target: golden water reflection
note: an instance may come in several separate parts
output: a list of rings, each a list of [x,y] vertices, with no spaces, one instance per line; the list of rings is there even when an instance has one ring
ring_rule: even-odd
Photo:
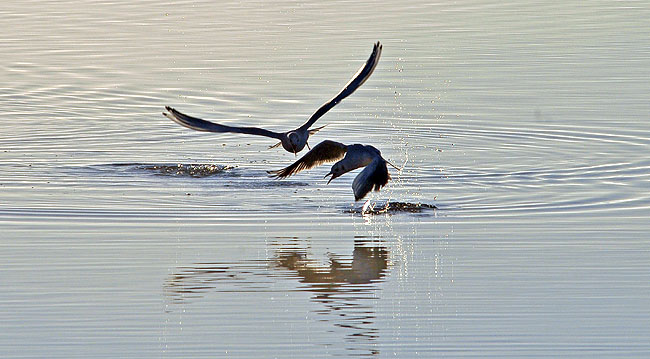
[[[295,281],[292,285],[281,287],[289,291],[307,291],[313,293],[310,300],[319,304],[319,309],[313,311],[317,316],[316,320],[330,322],[337,328],[344,332],[346,350],[357,355],[376,355],[379,353],[371,347],[378,335],[376,324],[375,302],[379,299],[378,293],[379,285],[385,279],[390,267],[389,252],[380,240],[355,239],[352,255],[327,254],[325,260],[319,260],[304,243],[292,240],[287,243],[276,243],[271,246],[272,252],[267,260],[245,260],[230,264],[222,263],[196,263],[190,266],[178,268],[178,271],[170,275],[164,286],[165,295],[177,303],[191,303],[212,293],[225,292],[278,292],[277,281]]]

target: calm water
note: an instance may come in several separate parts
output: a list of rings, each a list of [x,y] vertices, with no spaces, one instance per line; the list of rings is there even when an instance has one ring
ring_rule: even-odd
[[[3,110],[0,147],[0,358],[322,358],[326,357],[455,358],[646,358],[650,356],[650,77],[650,5],[645,1],[522,1],[386,2],[374,4],[355,1],[303,2],[11,1],[0,4],[0,104]],[[318,122],[329,125],[311,139],[372,144],[389,160],[405,167],[382,192],[371,194],[372,202],[395,201],[436,205],[439,210],[372,215],[354,213],[363,203],[353,203],[350,173],[325,186],[326,165],[280,182],[268,178],[264,170],[281,168],[296,159],[291,153],[266,148],[274,142],[266,138],[201,133],[182,128],[160,115],[165,104],[200,117],[277,129],[294,128],[341,88],[367,57],[375,40],[384,43],[383,58],[367,83]]]

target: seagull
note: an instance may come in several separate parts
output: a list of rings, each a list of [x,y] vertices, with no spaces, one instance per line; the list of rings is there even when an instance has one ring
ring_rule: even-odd
[[[377,65],[382,51],[382,46],[380,42],[375,43],[370,57],[354,76],[335,97],[322,105],[303,125],[293,130],[285,132],[277,132],[255,127],[240,127],[224,125],[208,121],[187,115],[169,106],[164,107],[169,112],[163,112],[164,116],[181,125],[198,131],[215,132],[222,133],[227,132],[257,135],[274,138],[281,141],[270,148],[274,148],[281,145],[287,151],[296,154],[302,150],[306,144],[309,149],[308,140],[309,136],[321,130],[325,126],[309,129],[317,120],[341,101],[350,95],[357,89],[370,77]]]
[[[380,151],[373,146],[358,144],[347,145],[329,140],[324,140],[299,159],[289,166],[279,170],[267,171],[270,176],[280,179],[288,177],[304,170],[310,169],[326,162],[338,161],[332,166],[330,171],[324,178],[331,176],[327,183],[329,184],[332,180],[348,172],[361,167],[366,167],[355,178],[352,185],[355,201],[362,199],[372,190],[379,191],[391,178],[386,165],[389,164],[400,171],[400,169],[383,158]]]

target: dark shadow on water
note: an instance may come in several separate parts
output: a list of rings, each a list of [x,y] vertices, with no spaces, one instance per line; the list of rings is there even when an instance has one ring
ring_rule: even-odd
[[[309,186],[309,183],[298,181],[280,181],[269,179],[266,174],[259,171],[248,170],[226,165],[193,163],[187,164],[158,164],[136,163],[117,163],[113,164],[101,164],[82,167],[70,167],[71,175],[78,175],[81,173],[105,176],[109,174],[120,177],[130,177],[148,175],[177,178],[182,179],[222,178],[226,181],[221,181],[220,185],[224,187],[260,189],[266,188],[287,187],[300,187]]]
[[[158,164],[136,163],[114,163],[112,164],[100,164],[78,167],[70,167],[66,169],[73,175],[78,175],[82,174],[91,175],[99,175],[103,176],[110,175],[118,176],[122,177],[127,176],[135,176],[144,174],[149,175],[179,177],[202,178],[206,177],[217,176],[238,177],[240,174],[235,166],[229,166],[213,164]]]
[[[372,346],[378,335],[375,311],[373,301],[378,300],[378,284],[384,281],[389,269],[389,253],[382,242],[356,238],[351,256],[345,256],[329,253],[326,262],[315,259],[307,248],[300,245],[294,240],[274,248],[272,256],[266,260],[245,260],[231,264],[225,263],[196,263],[187,267],[181,267],[174,273],[170,275],[164,284],[165,295],[175,303],[190,303],[206,296],[210,293],[229,292],[245,293],[250,292],[278,292],[279,282],[290,285],[282,292],[303,291],[313,293],[311,301],[318,303],[321,309],[312,311],[323,321],[330,322],[337,328],[345,333],[345,347],[350,356],[374,356],[380,353]],[[293,284],[285,280],[298,282]]]
[[[439,209],[435,205],[423,203],[416,203],[392,201],[387,201],[385,202],[370,202],[345,210],[345,212],[366,215],[392,214],[403,213],[429,213],[433,214],[433,211]]]
[[[235,176],[236,175],[232,170],[237,167],[213,164],[113,164],[112,166],[120,167],[133,170],[134,171],[141,171],[156,174],[156,175],[169,176],[189,177],[200,178],[221,175]]]

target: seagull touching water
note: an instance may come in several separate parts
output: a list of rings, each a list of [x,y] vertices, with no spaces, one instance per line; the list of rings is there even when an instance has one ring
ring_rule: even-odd
[[[163,112],[164,115],[173,121],[181,125],[198,131],[215,132],[221,133],[227,132],[257,135],[274,138],[281,141],[277,144],[270,147],[273,148],[281,145],[287,152],[298,153],[306,146],[310,148],[307,142],[310,135],[322,129],[324,126],[312,129],[309,128],[321,117],[341,101],[350,95],[357,89],[370,77],[378,63],[382,49],[380,42],[374,44],[372,53],[367,61],[337,95],[323,105],[301,126],[293,130],[285,132],[277,132],[255,127],[240,127],[224,125],[204,120],[184,114],[173,108],[168,106],[165,107],[168,112]]]
[[[347,145],[329,140],[325,140],[318,144],[306,154],[289,166],[279,170],[267,171],[271,176],[278,178],[285,178],[304,170],[310,169],[327,162],[339,161],[332,166],[330,171],[325,177],[331,176],[328,184],[334,179],[348,172],[361,167],[366,167],[354,179],[352,186],[356,201],[362,199],[372,190],[378,191],[387,184],[391,177],[387,168],[387,163],[399,170],[398,168],[383,158],[379,150],[372,146],[359,144]]]

